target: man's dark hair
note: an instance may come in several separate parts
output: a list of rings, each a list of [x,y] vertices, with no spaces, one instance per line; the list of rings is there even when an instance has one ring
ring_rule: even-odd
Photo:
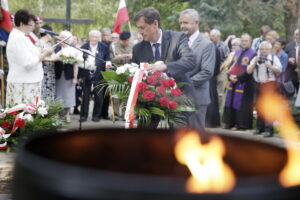
[[[126,31],[124,31],[120,34],[119,39],[122,40],[126,40],[130,38],[131,36],[130,32]]]
[[[40,28],[50,31],[52,31],[52,29],[49,25],[45,24],[47,25],[44,25]],[[48,34],[44,33],[40,33],[40,36],[43,37]]]
[[[147,7],[149,8],[144,8],[138,12],[134,18],[134,22],[136,22],[142,17],[144,17],[145,22],[148,24],[154,24],[152,23],[156,20],[158,21],[158,25],[160,28],[160,15],[159,11],[152,7]]]
[[[19,9],[21,10],[18,10],[14,16],[14,20],[15,24],[17,27],[21,26],[21,23],[25,25],[28,25],[29,21],[33,21],[35,20],[35,16],[28,10],[24,9]]]

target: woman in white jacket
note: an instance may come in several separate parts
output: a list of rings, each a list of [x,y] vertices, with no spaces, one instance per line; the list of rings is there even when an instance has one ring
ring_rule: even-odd
[[[34,21],[35,16],[25,9],[20,9],[22,10],[17,11],[14,17],[15,27],[11,32],[8,40],[7,47],[7,56],[9,68],[7,79],[6,105],[13,106],[13,105],[25,103],[26,104],[34,104],[36,99],[41,97],[41,82],[43,78],[43,70],[41,61],[47,56],[53,52],[53,48],[44,49],[41,53],[38,49],[30,40],[27,36],[33,29],[35,24]]]

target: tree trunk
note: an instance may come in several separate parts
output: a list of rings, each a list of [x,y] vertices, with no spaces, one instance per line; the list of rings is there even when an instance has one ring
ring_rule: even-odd
[[[294,32],[296,29],[298,25],[298,14],[300,7],[300,0],[286,0],[285,4],[284,6],[286,11],[285,16],[285,18],[284,23],[285,21],[286,36],[287,42],[290,42],[294,40],[293,38]]]

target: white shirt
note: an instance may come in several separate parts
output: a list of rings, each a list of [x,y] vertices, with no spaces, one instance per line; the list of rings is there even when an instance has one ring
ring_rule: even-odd
[[[257,65],[254,70],[253,73],[253,77],[257,83],[264,83],[277,80],[276,79],[276,76],[274,72],[270,69],[267,70],[267,68],[264,63],[260,64],[257,63]],[[282,71],[282,66],[280,61],[278,57],[274,55],[273,58],[273,62],[272,66],[275,68],[280,69],[278,70]],[[272,59],[272,55],[270,53],[267,58],[270,63]],[[248,69],[255,61],[255,57],[254,57],[248,66]]]
[[[159,29],[160,33],[160,36],[157,42],[153,43],[154,42],[150,42],[152,49],[154,58],[155,56],[155,47],[152,45],[157,43],[160,44],[159,47],[159,51],[161,56],[161,50],[162,36],[162,31],[163,30]]]
[[[88,56],[86,64],[86,69],[91,70],[96,70],[95,61],[95,57],[89,56]],[[91,54],[95,56],[96,56],[97,53],[98,43],[94,46],[93,47],[90,43]]]
[[[80,65],[77,65],[81,68],[93,71],[96,70],[95,59],[95,57],[88,55],[87,59],[86,60],[85,65],[84,62],[83,57],[83,53],[79,53],[79,59],[77,60],[79,60],[78,64]],[[97,56],[95,55],[99,52],[97,52],[97,48],[98,44],[95,46],[90,45],[90,50],[89,50],[83,49],[88,52],[92,55]],[[80,58],[81,55],[82,58]]]
[[[9,68],[7,79],[8,82],[15,83],[34,83],[42,81],[43,77],[43,71],[42,64],[39,60],[40,52],[37,47],[33,44],[27,36],[25,36],[25,33],[19,30],[14,28],[11,32],[7,44],[7,56]]]
[[[194,42],[200,34],[199,30],[198,30],[192,34],[189,38],[188,44],[190,48],[192,46]]]

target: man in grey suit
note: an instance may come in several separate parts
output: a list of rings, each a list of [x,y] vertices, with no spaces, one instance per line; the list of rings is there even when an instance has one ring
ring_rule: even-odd
[[[194,88],[189,77],[187,73],[193,70],[195,66],[195,59],[194,55],[188,45],[187,36],[186,38],[185,34],[173,31],[163,30],[160,27],[160,13],[156,9],[152,8],[145,8],[138,12],[134,19],[136,25],[140,32],[143,37],[143,41],[136,44],[133,48],[133,55],[132,62],[139,64],[142,62],[146,62],[150,63],[154,61],[164,61],[158,64],[151,64],[147,70],[152,71],[161,71],[166,72],[169,76],[174,78],[178,82],[183,82],[187,83],[182,89],[185,94],[192,96]],[[150,125],[155,128],[155,125]]]
[[[196,66],[188,74],[195,88],[195,96],[196,114],[189,119],[191,120],[190,125],[197,128],[199,125],[203,127],[205,126],[205,118],[208,104],[210,104],[209,80],[213,75],[215,64],[215,45],[211,41],[204,37],[202,35],[199,31],[199,25],[200,21],[198,12],[194,9],[186,9],[180,13],[179,23],[182,31],[188,36],[189,40],[188,44],[193,51],[196,57]]]

